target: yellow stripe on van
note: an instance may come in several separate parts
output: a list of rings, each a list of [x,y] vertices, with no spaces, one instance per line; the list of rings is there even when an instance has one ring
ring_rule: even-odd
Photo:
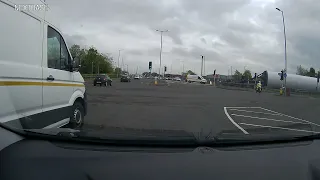
[[[84,84],[78,84],[80,83],[75,84],[71,83],[62,83],[46,82],[36,82],[20,81],[0,81],[0,86],[59,86],[76,87],[84,87]]]

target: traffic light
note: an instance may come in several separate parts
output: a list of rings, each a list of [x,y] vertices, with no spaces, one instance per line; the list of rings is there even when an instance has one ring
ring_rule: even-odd
[[[149,65],[149,70],[153,69],[152,68],[152,62],[150,60]]]
[[[257,77],[257,73],[255,73],[254,78],[255,80]]]
[[[167,71],[167,67],[165,65],[164,69],[165,73]]]
[[[284,78],[284,72],[285,71],[281,70],[280,80],[282,81]]]
[[[320,74],[318,72],[317,79],[317,83],[319,83]]]
[[[215,75],[216,74],[216,70],[214,70],[214,74],[212,75]]]

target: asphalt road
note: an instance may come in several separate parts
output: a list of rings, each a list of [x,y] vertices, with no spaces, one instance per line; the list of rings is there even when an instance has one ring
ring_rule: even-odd
[[[86,85],[88,96],[88,113],[84,127],[88,129],[92,127],[101,126],[153,129],[184,130],[192,132],[209,131],[213,133],[230,132],[244,134],[251,134],[263,129],[273,133],[284,132],[320,132],[320,121],[317,115],[319,111],[320,105],[319,99],[307,97],[284,97],[269,93],[263,93],[259,94],[254,92],[230,90],[216,88],[208,85],[176,83],[171,83],[168,85],[159,84],[159,86],[151,85],[147,79],[133,80],[129,83],[113,82],[113,87],[106,87],[94,86],[89,81]]]

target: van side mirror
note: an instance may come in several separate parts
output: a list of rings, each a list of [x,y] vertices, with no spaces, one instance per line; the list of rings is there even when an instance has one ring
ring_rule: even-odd
[[[73,58],[72,66],[72,70],[75,71],[79,71],[80,67],[81,67],[80,62],[80,61],[79,57],[74,57],[76,58]]]

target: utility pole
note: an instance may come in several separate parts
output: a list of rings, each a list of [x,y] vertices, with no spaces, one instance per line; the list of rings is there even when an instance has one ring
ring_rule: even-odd
[[[123,50],[121,49],[119,50],[117,51],[119,51],[118,56],[118,66],[117,77],[119,78],[120,64],[119,65],[120,56],[120,52]]]
[[[121,70],[122,69],[124,69],[124,61],[122,56]]]
[[[163,32],[168,32],[168,30],[155,30],[159,32],[160,32],[161,36],[161,40],[160,43],[161,41],[160,48],[160,58],[159,73],[159,77],[161,74],[161,68],[162,54],[162,38]]]

